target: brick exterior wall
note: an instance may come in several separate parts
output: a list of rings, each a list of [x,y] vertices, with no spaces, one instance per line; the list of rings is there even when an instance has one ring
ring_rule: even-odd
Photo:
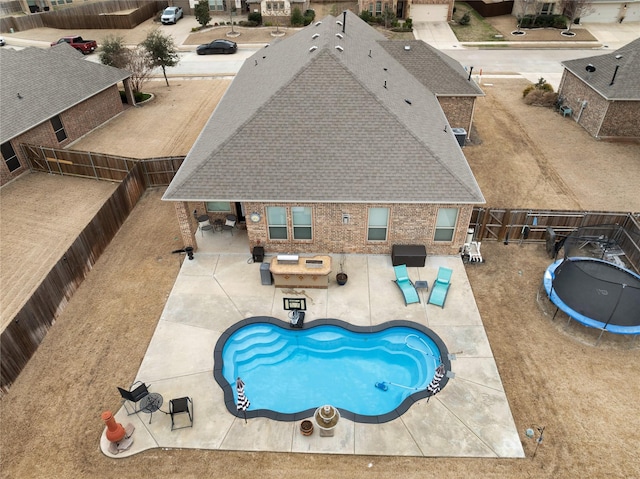
[[[62,121],[67,138],[59,143],[49,119],[15,138],[11,139],[11,143],[19,159],[22,166],[10,173],[3,160],[0,165],[0,186],[27,170],[28,164],[27,160],[19,145],[24,142],[49,147],[63,148],[111,118],[122,112],[124,108],[120,96],[117,85],[113,86],[81,103],[70,108],[59,115]]]
[[[593,136],[597,138],[621,139],[640,138],[640,101],[608,101],[572,73],[565,69],[558,92],[564,99],[564,104],[572,108],[574,119]],[[583,101],[587,102],[580,115]]]
[[[393,244],[425,244],[428,254],[447,255],[457,254],[465,239],[473,207],[472,205],[447,204],[337,204],[331,203],[301,204],[272,203],[268,204],[247,202],[243,204],[244,211],[248,214],[256,212],[261,215],[260,222],[254,223],[248,220],[246,225],[251,249],[255,245],[265,246],[266,251],[273,253],[338,253],[361,254],[390,254]],[[453,242],[437,242],[433,240],[438,207],[455,207],[460,209]],[[291,240],[292,224],[290,208],[293,206],[312,206],[313,222],[313,240]],[[289,240],[270,240],[268,236],[268,227],[266,219],[266,206],[280,206],[288,208],[288,220]],[[389,207],[389,227],[386,241],[367,241],[368,219],[368,207]],[[203,211],[202,203],[192,203],[186,206],[187,215],[181,210],[177,213],[185,246],[193,239],[193,231],[189,225],[194,223],[193,211],[197,206],[199,213]],[[348,214],[350,218],[347,225],[342,222],[343,214]],[[215,215],[208,214],[213,219]]]
[[[464,128],[467,132],[467,137],[469,136],[471,129],[473,116],[474,106],[476,99],[475,97],[443,97],[439,96],[437,98],[444,113],[452,128]]]
[[[622,139],[631,139],[640,140],[640,101],[612,101],[609,105],[605,118],[603,122],[598,136],[603,139],[611,139],[615,138]]]

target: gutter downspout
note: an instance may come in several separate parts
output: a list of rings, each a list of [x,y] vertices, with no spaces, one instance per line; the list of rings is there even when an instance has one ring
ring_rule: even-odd
[[[610,104],[611,103],[607,102],[606,101],[607,107],[601,118],[600,123],[597,130],[595,137],[598,138],[600,137],[600,132],[605,119],[607,115]]]

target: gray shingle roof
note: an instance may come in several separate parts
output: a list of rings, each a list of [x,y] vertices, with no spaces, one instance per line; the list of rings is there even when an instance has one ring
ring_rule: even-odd
[[[469,75],[460,63],[431,46],[419,40],[409,41],[381,41],[380,45],[391,55],[410,73],[414,76],[430,90],[438,96],[484,96],[483,92],[473,80],[469,80]]]
[[[561,62],[563,66],[590,86],[606,99],[611,100],[640,100],[640,37],[615,51],[607,54]],[[590,73],[586,69],[587,65],[595,66],[595,71]],[[610,85],[617,65],[619,65],[615,78],[614,84]],[[618,60],[615,56],[623,56]]]
[[[82,54],[78,52],[67,44],[61,44],[49,49],[29,48],[18,51],[6,48],[0,49],[0,141],[4,142],[24,132],[121,81],[130,76],[129,72],[85,60]]]
[[[329,16],[294,35],[258,52],[246,61],[211,117],[165,194],[163,199],[174,200],[318,202],[483,203],[484,199],[434,94],[401,66],[379,43],[385,38],[349,11],[344,33],[334,17]]]

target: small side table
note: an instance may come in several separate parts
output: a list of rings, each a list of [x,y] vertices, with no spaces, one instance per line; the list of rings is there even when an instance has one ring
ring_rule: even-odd
[[[140,411],[150,414],[150,419],[149,424],[151,424],[153,412],[159,411],[163,403],[163,398],[161,394],[157,393],[150,393],[140,400]]]
[[[414,287],[417,289],[424,289],[428,291],[428,281],[415,281],[414,283]]]
[[[219,219],[215,219],[217,220],[214,220],[213,225],[214,231],[222,231],[223,229],[224,224],[223,220]]]

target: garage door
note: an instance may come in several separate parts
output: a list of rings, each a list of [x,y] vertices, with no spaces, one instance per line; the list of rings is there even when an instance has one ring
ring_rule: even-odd
[[[447,20],[449,5],[420,5],[412,4],[410,10],[410,16],[412,19],[413,23],[426,22],[446,22]]]
[[[618,18],[621,11],[621,4],[615,4],[611,5],[605,4],[599,4],[593,6],[594,11],[588,15],[581,18],[581,23],[612,23],[618,21]]]

